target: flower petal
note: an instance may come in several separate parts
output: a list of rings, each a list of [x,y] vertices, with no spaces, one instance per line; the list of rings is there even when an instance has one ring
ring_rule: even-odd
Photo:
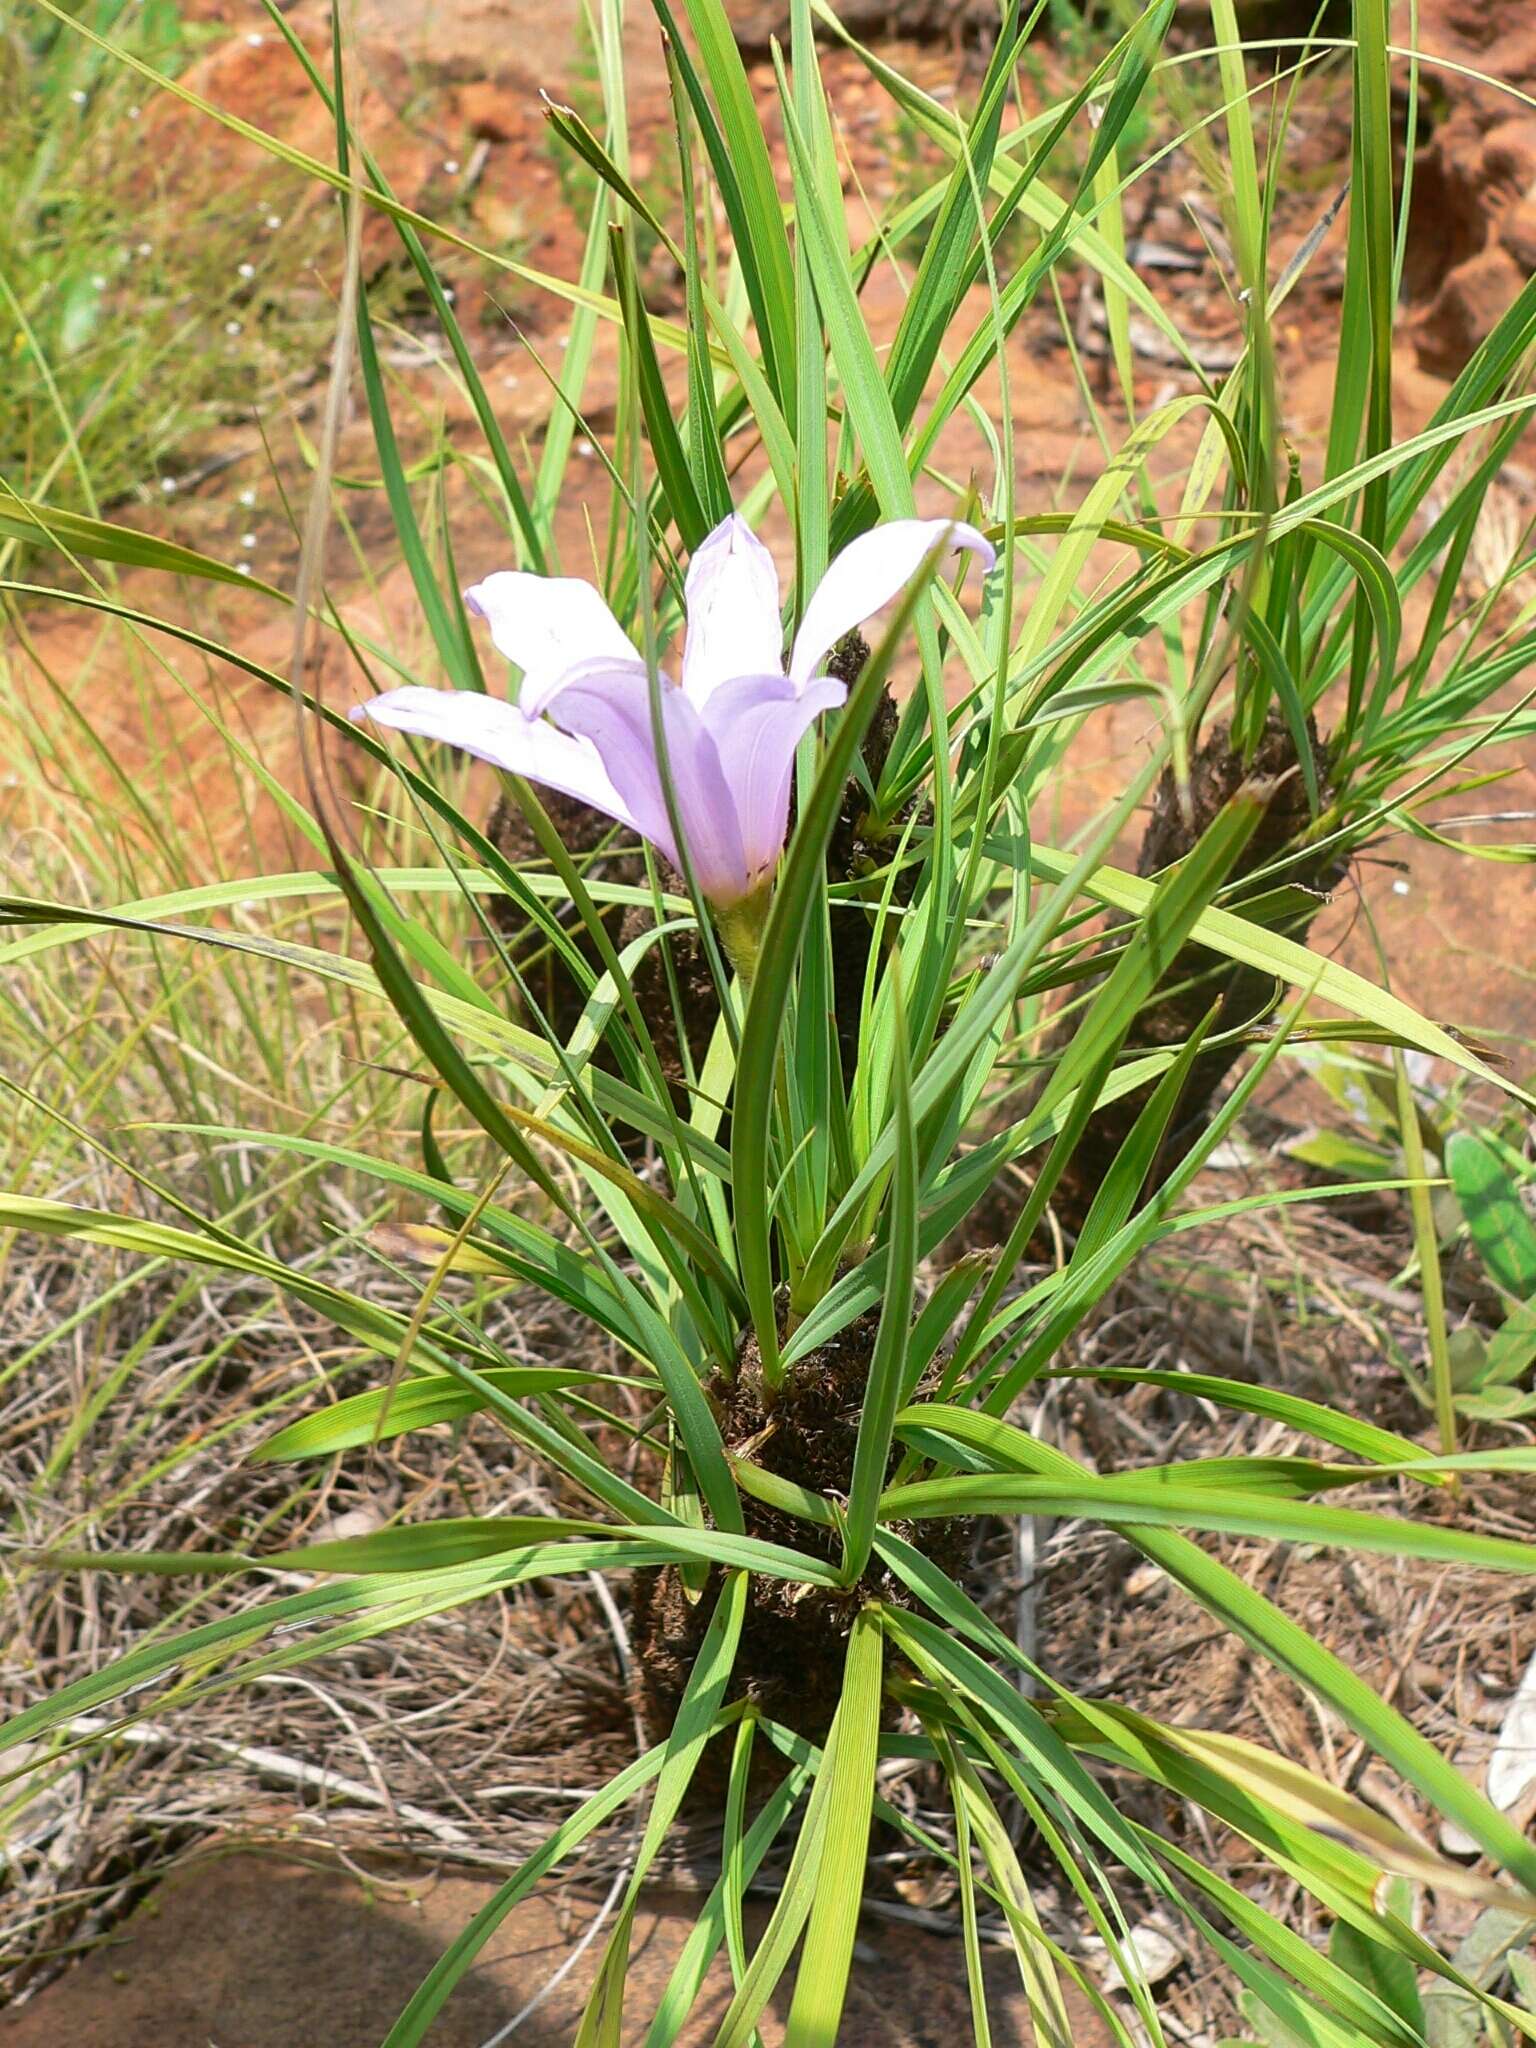
[[[771,555],[738,514],[731,514],[697,547],[686,578],[687,629],[682,669],[683,688],[695,707],[702,707],[719,684],[741,675],[782,673],[783,636],[778,576]]]
[[[837,642],[897,595],[919,570],[929,553],[947,536],[950,550],[968,549],[990,569],[996,550],[978,530],[964,523],[940,519],[895,521],[880,525],[853,541],[831,564],[807,606],[793,646],[788,673],[802,687]]]
[[[524,672],[518,702],[529,718],[544,709],[565,670],[592,659],[640,660],[640,655],[595,587],[582,579],[541,576],[525,571],[500,571],[463,592],[467,608],[487,621],[495,647]]]
[[[778,674],[735,678],[715,691],[703,712],[703,721],[714,741],[722,771],[733,797],[747,865],[755,881],[772,871],[784,847],[793,761],[800,740],[818,715],[845,702],[845,685],[830,678],[817,678],[798,693],[792,681]]]
[[[557,729],[544,719],[531,719],[518,707],[479,692],[404,686],[355,707],[352,717],[446,744],[582,802],[636,831],[642,827],[617,791],[592,743]]]
[[[658,765],[647,672],[643,664],[593,663],[565,678],[551,711],[563,727],[591,741],[640,832],[680,867]],[[679,819],[700,891],[714,903],[730,903],[747,893],[751,882],[732,794],[722,771],[716,747],[697,710],[680,689],[664,677],[660,684],[664,739]]]

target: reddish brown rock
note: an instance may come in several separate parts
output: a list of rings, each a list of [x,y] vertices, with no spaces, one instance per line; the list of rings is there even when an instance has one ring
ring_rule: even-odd
[[[476,139],[499,144],[513,140],[521,130],[525,118],[518,103],[518,96],[503,84],[481,79],[458,87],[456,98],[459,119],[466,131]]]
[[[1439,74],[1437,82],[1453,104],[1471,104],[1481,113],[1485,128],[1517,111],[1519,105],[1507,88],[1536,75],[1536,20],[1526,0],[1420,0],[1418,11],[1419,48],[1425,55],[1465,66],[1468,74],[1455,78]]]
[[[1522,200],[1510,210],[1501,223],[1500,238],[1502,245],[1526,273],[1536,273],[1536,195]]]
[[[399,200],[432,218],[445,218],[464,197],[463,170],[479,143],[491,145],[491,160],[478,162],[472,194],[478,225],[492,245],[529,241],[546,264],[565,272],[580,262],[579,223],[573,238],[547,142],[544,98],[592,97],[593,71],[582,0],[458,0],[449,8],[430,0],[360,0],[349,69],[354,119]],[[229,31],[204,49],[180,81],[212,106],[328,165],[336,157],[333,122],[302,66],[253,0],[195,0]],[[214,182],[227,212],[265,195],[280,172],[269,151],[165,92],[145,107],[144,127],[154,138],[156,175],[171,185]],[[629,118],[637,133],[665,120],[668,94],[660,34],[650,8],[632,8],[623,41]],[[331,67],[331,10],[324,0],[302,0],[287,16],[289,25],[326,78]],[[364,226],[364,268],[370,272],[398,257],[398,233],[389,217],[370,209]],[[307,209],[329,202],[325,188],[311,183],[298,203]],[[504,220],[487,224],[483,211],[499,207]],[[556,223],[567,239],[549,241]]]
[[[1483,141],[1481,167],[1484,184],[1491,204],[1497,205],[1501,199],[1517,202],[1529,196],[1536,184],[1536,116],[1524,115],[1503,121],[1490,130]]]
[[[1525,280],[1525,272],[1510,250],[1501,243],[1494,243],[1450,272],[1416,332],[1420,361],[1430,371],[1449,376],[1454,375],[1513,303]]]
[[[1536,118],[1525,98],[1536,91],[1536,13],[1527,0],[1423,0],[1419,13],[1419,44],[1426,58],[1421,82],[1424,144],[1416,161],[1406,280],[1409,297],[1430,306],[1417,335],[1424,367],[1454,375],[1508,304],[1531,268],[1536,241],[1521,210],[1536,194]]]
[[[1483,132],[1474,110],[1466,106],[1455,109],[1438,125],[1416,158],[1412,191],[1412,230],[1405,253],[1404,279],[1407,299],[1422,306],[1435,298],[1449,273],[1485,248],[1490,234],[1490,215],[1485,203],[1482,163]]]
[[[844,0],[837,13],[844,26],[855,34],[940,39],[957,43],[972,40],[989,30],[995,33],[998,16],[995,0]],[[725,0],[726,11],[742,49],[754,54],[766,51],[774,38],[785,41],[789,35],[790,0]]]
[[[326,106],[282,37],[269,26],[233,32],[208,47],[183,76],[182,83],[217,109],[328,165],[335,161],[335,130]],[[144,122],[157,177],[173,188],[218,188],[226,212],[264,196],[275,174],[272,154],[216,119],[201,116],[166,92],[146,107]],[[410,73],[402,53],[382,41],[361,51],[354,70],[355,114],[397,196],[416,208],[428,202],[433,177],[440,171],[442,150],[433,138],[415,131],[393,112],[411,97]],[[293,29],[324,73],[330,68],[329,22],[300,9],[292,18]],[[385,215],[368,215],[364,232],[365,263],[380,261],[395,249],[396,230]],[[306,209],[322,202],[325,189],[312,184],[299,202]]]
[[[359,0],[358,31],[365,50],[382,45],[399,52],[419,79],[423,74],[436,86],[486,86],[505,99],[508,131],[520,138],[541,123],[540,92],[568,98],[583,89],[590,95],[595,84],[585,0],[455,0],[451,7],[438,0]],[[625,8],[624,57],[626,94],[632,123],[639,129],[650,110],[665,111],[668,80],[657,18],[650,5]]]

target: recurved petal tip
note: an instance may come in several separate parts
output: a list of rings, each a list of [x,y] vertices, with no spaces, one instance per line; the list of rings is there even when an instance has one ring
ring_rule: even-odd
[[[827,653],[846,633],[859,626],[898,595],[919,571],[935,547],[974,553],[989,570],[997,555],[992,543],[976,528],[959,520],[896,520],[877,526],[854,540],[831,564],[809,602],[795,640],[790,663],[790,674],[800,686],[818,671]]]

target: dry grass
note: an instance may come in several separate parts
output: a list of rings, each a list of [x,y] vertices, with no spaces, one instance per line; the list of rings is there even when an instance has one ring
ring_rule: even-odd
[[[619,1650],[599,1598],[581,1581],[520,1589],[310,1666],[222,1692],[185,1717],[145,1701],[117,1741],[75,1755],[9,1824],[14,1861],[0,1887],[0,1985],[31,1986],[70,1948],[98,1936],[169,1859],[194,1844],[235,1832],[362,1853],[386,1850],[501,1866],[528,1848],[632,1753],[633,1737]],[[300,1310],[221,1282],[187,1290],[162,1273],[104,1301],[114,1275],[107,1259],[51,1250],[11,1263],[0,1373],[60,1325],[69,1331],[9,1383],[0,1413],[0,1489],[8,1503],[7,1607],[12,1620],[0,1687],[8,1713],[102,1666],[158,1631],[245,1610],[295,1582],[290,1573],[200,1579],[54,1572],[20,1560],[19,1548],[264,1551],[470,1506],[477,1513],[553,1511],[538,1474],[499,1430],[476,1417],[457,1435],[422,1433],[321,1468],[254,1464],[249,1456],[277,1416],[374,1382],[380,1368],[345,1364],[332,1330]],[[504,1302],[491,1311],[496,1337],[512,1357],[593,1342],[551,1325],[547,1304]],[[138,1350],[131,1388],[84,1430],[62,1470],[48,1476],[101,1371]],[[351,1253],[338,1277],[409,1302],[407,1287]]]

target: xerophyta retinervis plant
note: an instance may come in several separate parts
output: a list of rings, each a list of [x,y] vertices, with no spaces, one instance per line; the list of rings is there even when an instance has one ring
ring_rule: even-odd
[[[986,1921],[1012,1941],[1040,2040],[1067,2042],[1070,1980],[1118,2041],[1164,2038],[1120,1902],[1126,1888],[1179,1914],[1236,1980],[1266,2041],[1406,2047],[1423,2037],[1413,1973],[1434,1972],[1469,2024],[1536,2032],[1529,2014],[1445,1962],[1399,1908],[1398,1878],[1518,1914],[1536,1910],[1536,1849],[1400,1713],[1199,1539],[1233,1535],[1530,1573],[1536,1547],[1477,1528],[1478,1472],[1535,1462],[1524,1446],[1446,1454],[1290,1391],[1202,1373],[1186,1391],[1324,1447],[1324,1453],[1095,1472],[1025,1426],[1076,1332],[1141,1253],[1187,1226],[1270,1198],[1197,1207],[1196,1174],[1300,1036],[1363,1037],[1496,1081],[1462,1041],[1296,937],[1316,901],[1295,870],[1391,826],[1415,830],[1427,791],[1525,713],[1492,702],[1533,653],[1529,629],[1460,603],[1453,565],[1530,401],[1516,380],[1536,333],[1531,287],[1417,438],[1393,439],[1389,348],[1396,248],[1386,6],[1359,0],[1346,43],[1288,53],[1269,141],[1283,150],[1287,92],[1320,60],[1352,67],[1357,128],[1350,273],[1335,425],[1320,481],[1280,476],[1268,318],[1295,278],[1272,280],[1245,61],[1231,0],[1215,0],[1215,79],[1249,352],[1218,391],[1208,381],[1134,423],[1077,512],[1025,512],[1016,501],[1007,335],[1066,260],[1097,273],[1120,345],[1134,308],[1185,349],[1175,320],[1123,259],[1121,134],[1163,68],[1172,0],[1137,13],[1075,93],[1035,117],[1004,120],[1033,20],[1011,6],[964,120],[870,55],[871,72],[949,164],[863,249],[852,249],[807,0],[777,66],[782,182],[720,0],[655,1],[674,78],[681,223],[650,220],[628,174],[619,77],[605,75],[606,134],[555,108],[554,134],[599,174],[585,266],[576,286],[500,263],[574,309],[537,473],[515,459],[427,253],[434,226],[399,207],[347,121],[341,54],[328,78],[282,28],[336,117],[337,162],[311,174],[396,220],[486,441],[483,455],[438,446],[430,500],[400,447],[366,291],[354,335],[384,485],[433,648],[428,680],[349,628],[372,693],[360,722],[310,702],[317,729],[392,771],[412,866],[365,867],[327,806],[301,811],[320,866],[119,909],[7,899],[15,962],[107,926],[248,951],[344,989],[409,1032],[424,1099],[420,1161],[307,1132],[202,1134],[367,1176],[408,1206],[433,1269],[411,1316],[271,1253],[150,1183],[144,1217],[8,1195],[6,1224],[244,1274],[321,1309],[377,1368],[377,1383],[284,1428],[262,1455],[313,1460],[477,1412],[499,1423],[567,1513],[444,1519],[262,1557],[321,1582],[144,1644],[13,1717],[6,1743],[62,1741],[72,1717],[171,1685],[177,1706],[510,1588],[596,1571],[626,1591],[647,1749],[557,1826],[437,1966],[387,2038],[417,2044],[502,1916],[608,1820],[645,1813],[579,2039],[619,2039],[635,1904],[687,1800],[711,1815],[719,1865],[646,2040],[677,2041],[717,1954],[735,1976],[718,2043],[745,2045],[785,1973],[795,2048],[837,2038],[872,1828],[913,1826],[882,1794],[888,1765],[925,1767],[953,1820],[917,1845],[951,1872],[979,2042],[991,2038],[977,1946]],[[1221,1731],[1168,1725],[1041,1670],[964,1582],[977,1519],[1029,1516],[1111,1527],[1475,1841],[1486,1863],[1452,1866],[1359,1799]],[[561,579],[552,533],[598,321],[618,329],[624,358],[601,589]],[[1164,741],[1067,849],[1030,829],[1070,738],[1095,707],[1133,693],[1168,707]],[[1328,1953],[1115,1800],[1104,1772],[1130,1774],[1237,1834],[1350,1937]],[[1234,769],[1223,802],[1147,876],[1114,865],[1115,841],[1220,699]],[[571,1365],[505,1356],[454,1276],[549,1296],[593,1334]],[[8,533],[188,574],[233,574],[120,529],[29,506],[4,512]],[[1039,1926],[1028,1873],[1048,1859],[1121,1970],[1131,2018]],[[542,860],[510,859],[465,799],[451,753],[376,738],[375,723],[489,758]],[[1088,1133],[1132,1103],[1063,1260],[1029,1264],[1041,1222]],[[492,506],[516,553],[462,599],[439,468]],[[298,891],[347,911],[359,946],[303,944],[248,917]],[[651,314],[629,253],[637,215],[679,262],[687,318]],[[911,262],[898,331],[877,350],[858,298],[869,264]],[[1175,506],[1161,506],[1149,458],[1190,417],[1208,434]],[[1168,1147],[1200,1065],[1218,1042],[1241,1063],[1232,1091]],[[574,1023],[558,1031],[533,996],[518,924],[575,989]],[[1191,961],[1214,995],[1174,1037],[1137,1028]],[[1453,1511],[1423,1518],[1331,1505],[1331,1493],[1367,1479]],[[1402,593],[1435,580],[1437,649],[1401,653]],[[776,502],[793,547],[786,608],[752,532]],[[969,1219],[1016,1168],[1030,1191],[978,1249]],[[1406,538],[1455,451],[1468,455],[1424,538]],[[33,1569],[136,1569],[133,1554],[43,1557]],[[476,612],[520,676],[488,686]],[[762,1880],[773,1910],[749,1954],[741,1901]],[[1076,1001],[1072,1030],[1044,1037],[1040,1006],[1060,990]],[[1229,968],[1265,992],[1236,1018],[1220,1009]],[[250,1558],[195,1554],[156,1567],[246,1572]],[[470,1128],[444,1149],[430,1107],[445,1096]],[[996,250],[1021,218],[1035,238],[1005,277]],[[619,0],[604,0],[601,65],[622,47]],[[643,1397],[632,1414],[594,1398],[622,1375]],[[1321,777],[1311,727],[1333,705],[1339,713]],[[846,632],[894,599],[871,650]],[[1293,762],[1250,774],[1278,727]],[[459,924],[427,920],[448,886]]]

